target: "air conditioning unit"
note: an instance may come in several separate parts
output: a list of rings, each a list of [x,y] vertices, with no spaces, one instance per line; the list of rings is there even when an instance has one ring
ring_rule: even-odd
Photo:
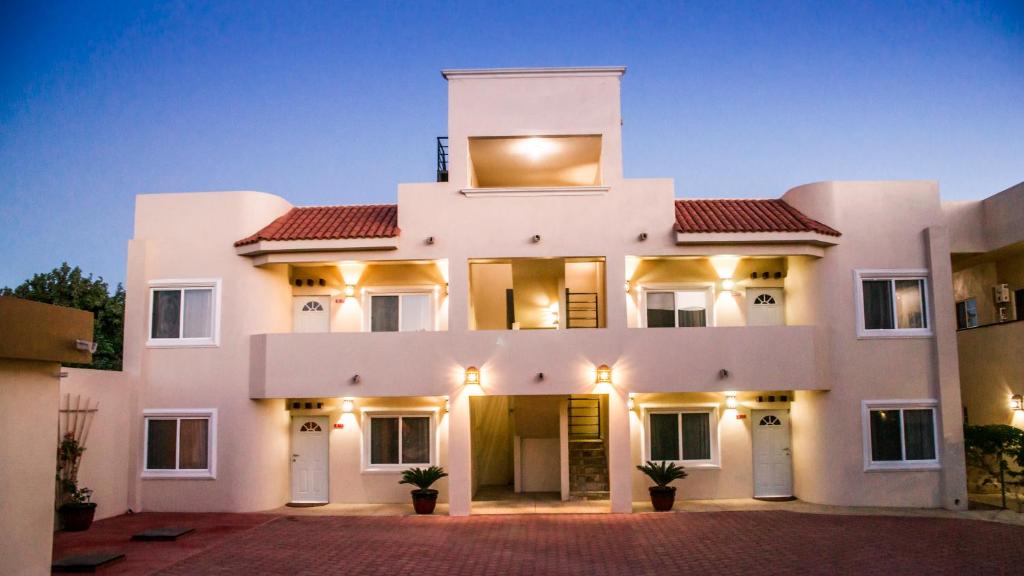
[[[996,304],[1010,303],[1010,294],[1009,285],[1005,283],[993,286],[993,290],[994,300]]]

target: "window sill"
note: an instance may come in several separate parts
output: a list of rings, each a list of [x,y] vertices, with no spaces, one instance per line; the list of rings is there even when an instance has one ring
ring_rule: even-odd
[[[216,480],[216,475],[208,470],[187,471],[177,470],[167,470],[163,471],[155,470],[142,471],[141,477],[143,480],[162,479],[185,480]]]
[[[436,465],[433,463],[419,463],[421,464],[395,465],[375,465],[371,467],[362,469],[361,473],[370,475],[393,474],[400,474],[406,470],[417,467],[424,468]]]
[[[163,339],[153,340],[151,339],[146,342],[146,348],[212,348],[219,347],[219,343],[213,340],[205,339],[195,341],[182,339]]]
[[[889,462],[885,463],[870,463],[864,467],[864,472],[890,472],[913,471],[932,471],[941,469],[941,464],[938,462]]]
[[[934,331],[930,330],[889,330],[867,331],[858,331],[857,340],[885,339],[926,339],[934,337]]]

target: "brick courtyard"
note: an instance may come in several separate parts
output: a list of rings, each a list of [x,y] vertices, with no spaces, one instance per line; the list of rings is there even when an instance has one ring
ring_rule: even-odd
[[[445,574],[453,576],[476,574],[697,574],[736,575],[767,574],[1024,574],[1024,528],[988,522],[939,518],[822,515],[775,511],[662,514],[477,516],[468,518],[430,517],[385,517],[213,515],[139,515],[108,520],[96,525],[110,540],[128,517],[136,529],[147,516],[160,525],[176,523],[174,516],[189,516],[198,531],[176,543],[130,544],[127,561],[102,571],[106,574],[142,574],[154,572],[170,575],[215,574]],[[58,535],[56,550],[68,549],[68,538]],[[216,520],[232,516],[227,529]],[[148,566],[143,556],[154,557]]]

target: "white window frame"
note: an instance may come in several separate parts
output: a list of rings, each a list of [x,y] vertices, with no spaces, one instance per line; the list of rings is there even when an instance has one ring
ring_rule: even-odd
[[[362,472],[370,474],[379,473],[398,473],[413,467],[427,467],[437,465],[440,446],[437,430],[437,408],[410,408],[406,409],[372,408],[363,408],[361,412],[362,453],[361,458]],[[399,464],[379,464],[371,463],[372,430],[371,419],[377,417],[429,417],[430,426],[429,463],[401,463],[401,424],[399,424]]]
[[[715,305],[716,303],[715,282],[695,282],[693,283],[660,283],[644,284],[638,287],[639,291],[640,304],[638,308],[638,325],[643,328],[648,328],[647,321],[647,292],[706,292],[706,313],[707,327],[716,327]],[[678,315],[674,316],[678,323]]]
[[[854,283],[857,335],[858,339],[877,338],[924,338],[933,336],[932,305],[932,299],[929,290],[929,269],[855,269],[854,274]],[[864,280],[922,280],[922,292],[923,316],[926,328],[865,329],[863,285]],[[898,321],[896,310],[896,300],[894,292],[892,296],[893,315],[894,323]]]
[[[149,293],[148,318],[146,323],[147,331],[146,347],[157,348],[196,347],[219,347],[221,298],[221,279],[215,279],[165,279],[153,280],[149,282]],[[211,338],[153,338],[153,311],[155,299],[155,292],[161,290],[186,290],[189,289],[212,289],[211,315]],[[182,295],[182,302],[179,313],[179,335],[184,331],[184,295]]]
[[[642,458],[644,462],[650,460],[651,449],[650,414],[665,414],[704,413],[709,414],[710,458],[705,460],[678,460],[668,461],[685,467],[689,469],[721,469],[719,410],[719,405],[714,403],[705,403],[701,404],[641,404],[641,408],[643,435]],[[682,456],[682,437],[680,437],[680,456]],[[682,426],[680,417],[679,421],[680,431]]]
[[[205,409],[143,409],[142,473],[141,478],[174,479],[216,479],[217,455],[217,408],[207,408]],[[175,464],[179,465],[180,437],[180,419],[202,419],[208,419],[208,444],[207,448],[208,462],[208,469],[150,469],[146,468],[148,461],[148,443],[149,419],[159,420],[175,419],[179,421],[176,427],[175,446]]]
[[[939,433],[939,420],[938,401],[934,399],[904,400],[868,400],[862,401],[863,449],[864,471],[896,471],[919,470],[936,470],[941,468],[941,437]],[[935,459],[925,460],[872,461],[871,426],[870,412],[881,410],[901,410],[901,427],[900,431],[901,453],[905,456],[905,431],[902,410],[921,410],[931,408],[933,417],[933,439],[935,450]]]
[[[364,287],[362,290],[363,332],[372,332],[372,296],[399,296],[399,308],[398,331],[402,332],[401,326],[402,306],[402,295],[428,295],[429,318],[428,323],[429,327],[428,331],[438,331],[437,318],[438,296],[439,287],[435,285],[423,286],[424,285],[412,286]]]

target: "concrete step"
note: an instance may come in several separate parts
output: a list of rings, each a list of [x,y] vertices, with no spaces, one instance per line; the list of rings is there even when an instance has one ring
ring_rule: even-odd
[[[606,500],[610,499],[610,492],[606,490],[602,491],[570,491],[570,500]]]

